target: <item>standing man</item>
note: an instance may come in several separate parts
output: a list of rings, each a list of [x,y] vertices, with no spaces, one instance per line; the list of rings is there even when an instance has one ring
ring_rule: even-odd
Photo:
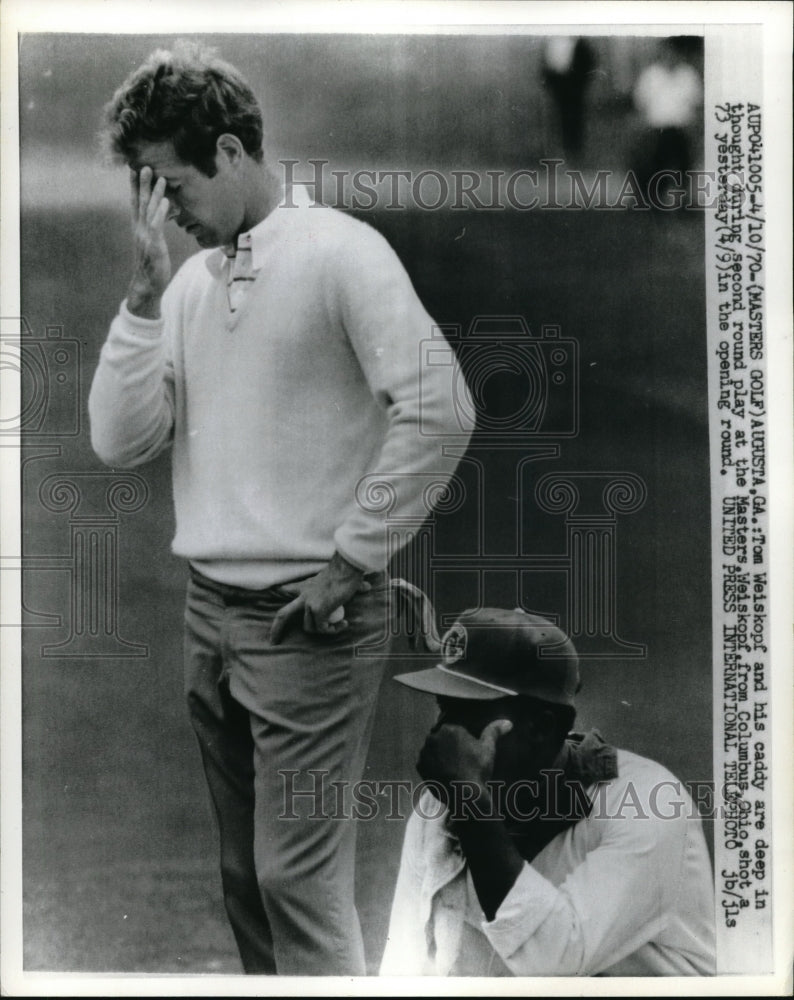
[[[181,43],[172,52],[158,51],[126,80],[106,108],[106,135],[111,152],[130,167],[135,262],[127,294],[103,347],[89,402],[93,448],[111,466],[134,467],[172,447],[176,531],[172,549],[191,563],[186,615],[186,693],[219,826],[224,900],[246,973],[362,975],[366,969],[354,898],[354,827],[316,814],[310,796],[291,798],[298,815],[284,818],[285,779],[293,790],[321,775],[324,781],[353,782],[362,776],[383,662],[355,655],[356,647],[383,636],[387,602],[385,515],[357,503],[357,486],[378,480],[396,515],[421,516],[427,474],[451,475],[455,464],[440,455],[443,435],[459,431],[440,368],[422,372],[420,425],[420,346],[433,327],[396,255],[372,227],[312,203],[303,187],[285,191],[264,160],[261,109],[239,72],[199,46]],[[201,248],[173,277],[163,228],[169,219],[192,235]]]
[[[640,148],[636,156],[636,173],[651,208],[690,207],[673,195],[672,188],[690,192],[688,177],[693,165],[693,141],[697,142],[702,129],[703,111],[703,87],[701,75],[689,59],[702,45],[702,39],[685,36],[674,36],[660,40],[657,59],[643,70],[634,86],[633,99],[641,120]]]
[[[549,36],[544,42],[542,76],[544,85],[554,102],[563,152],[570,164],[578,164],[584,146],[586,119],[586,93],[594,74],[596,63],[593,49],[586,39],[569,36]]]

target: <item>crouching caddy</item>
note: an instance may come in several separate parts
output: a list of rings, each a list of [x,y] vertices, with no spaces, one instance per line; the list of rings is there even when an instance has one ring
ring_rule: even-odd
[[[676,976],[714,974],[714,899],[711,867],[700,819],[686,789],[662,765],[608,745],[595,730],[583,735],[569,733],[575,717],[574,697],[579,687],[578,657],[571,641],[551,622],[519,611],[484,609],[464,614],[442,640],[442,662],[433,668],[398,676],[397,681],[437,697],[440,714],[421,751],[417,767],[427,786],[408,821],[381,974],[386,975],[512,976]]]

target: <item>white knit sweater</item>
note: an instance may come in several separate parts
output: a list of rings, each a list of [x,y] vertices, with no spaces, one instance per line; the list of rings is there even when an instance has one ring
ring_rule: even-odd
[[[423,365],[423,346],[434,328],[395,253],[374,229],[339,212],[311,204],[304,192],[273,211],[252,232],[258,277],[233,317],[227,301],[223,250],[201,251],[183,265],[165,292],[159,321],[134,317],[123,303],[102,350],[89,399],[92,444],[99,457],[110,466],[137,467],[173,444],[173,482],[177,529],[172,548],[214,579],[243,586],[266,587],[317,572],[335,551],[365,570],[383,569],[387,563],[386,516],[422,518],[429,477],[445,481],[454,470],[455,460],[441,455],[444,442],[467,443],[454,418],[450,367]],[[374,497],[395,496],[391,509],[374,510],[372,490],[365,496],[370,474],[389,486]]]

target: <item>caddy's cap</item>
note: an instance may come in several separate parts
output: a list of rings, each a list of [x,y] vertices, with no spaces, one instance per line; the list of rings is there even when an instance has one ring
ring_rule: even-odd
[[[396,676],[395,680],[417,690],[453,698],[490,700],[511,695],[528,695],[550,702],[573,706],[575,695],[579,687],[578,657],[572,642],[559,628],[543,618],[522,611],[487,608],[464,612],[443,637],[441,647],[442,661],[432,668]]]

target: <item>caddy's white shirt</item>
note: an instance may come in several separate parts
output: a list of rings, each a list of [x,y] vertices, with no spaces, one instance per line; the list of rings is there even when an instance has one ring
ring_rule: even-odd
[[[589,787],[593,808],[589,816],[555,836],[522,871],[491,922],[484,919],[457,837],[449,832],[443,819],[423,819],[423,815],[438,815],[439,807],[429,792],[408,822],[381,975],[546,976],[618,976],[701,975],[714,974],[714,897],[711,865],[700,820],[683,784],[658,763],[618,749],[618,777]]]

